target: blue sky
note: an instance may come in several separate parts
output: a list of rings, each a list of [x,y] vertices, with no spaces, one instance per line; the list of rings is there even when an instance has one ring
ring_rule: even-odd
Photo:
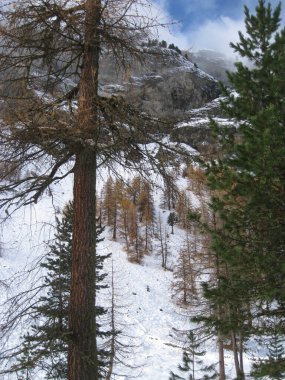
[[[166,39],[178,44],[183,48],[191,50],[208,49],[218,50],[229,56],[232,56],[232,51],[229,47],[229,43],[237,40],[239,30],[244,31],[244,14],[243,10],[245,4],[253,11],[259,0],[159,0],[154,0],[164,17],[178,22],[175,26],[164,31],[161,35]],[[279,0],[270,0],[273,7],[278,4]],[[284,23],[285,9],[285,3],[282,12]]]

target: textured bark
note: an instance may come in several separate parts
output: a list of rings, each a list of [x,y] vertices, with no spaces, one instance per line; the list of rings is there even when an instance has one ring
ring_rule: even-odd
[[[87,147],[77,152],[74,173],[74,210],[73,231],[72,266],[69,326],[71,337],[68,356],[68,380],[98,380],[98,364],[96,344],[95,299],[95,263],[96,227],[95,223],[96,205],[95,187],[96,183],[96,150]],[[101,4],[100,0],[87,0],[85,4],[85,46],[82,72],[79,87],[78,127],[87,133],[92,129],[97,129],[97,117],[96,100],[98,92],[98,74],[100,41],[98,33],[98,27],[100,20],[100,14]]]
[[[111,380],[111,379],[113,372],[114,363],[116,351],[116,344],[115,340],[117,332],[116,330],[115,321],[115,293],[114,276],[114,272],[113,263],[112,261],[111,282],[111,311],[111,332],[110,351],[109,364],[108,369],[105,380]]]
[[[224,354],[223,340],[219,335],[218,338],[218,342],[219,360],[219,380],[224,380],[226,379],[225,375],[225,371]]]
[[[68,380],[98,380],[95,318],[95,243],[96,239],[95,224],[95,162],[94,155],[88,152],[84,152],[77,157],[74,176],[74,208],[72,260],[71,297],[70,298],[70,326],[71,338],[69,350],[68,371]]]

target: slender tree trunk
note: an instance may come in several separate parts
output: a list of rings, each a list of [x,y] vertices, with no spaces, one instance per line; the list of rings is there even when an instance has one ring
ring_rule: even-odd
[[[165,245],[163,246],[165,247],[164,250],[164,264],[165,264],[164,268],[167,269],[167,265],[168,253],[167,236],[167,231],[165,228],[164,241]]]
[[[218,339],[218,343],[219,361],[219,380],[224,380],[226,379],[225,375],[225,371],[224,354],[224,350],[222,337],[221,337],[219,333]]]
[[[127,217],[128,219],[127,212],[128,211],[124,211],[123,219],[124,225],[124,236],[126,244],[127,253],[129,253],[129,247],[128,230],[128,222]]]
[[[162,225],[160,216],[159,214],[158,227],[158,235],[160,243],[161,250],[162,264],[161,264],[164,269],[166,268],[165,256],[164,247],[163,237],[162,230]]]
[[[239,338],[240,342],[239,347],[239,355],[240,367],[242,378],[244,378],[244,371],[243,354],[243,336],[242,332],[240,332],[240,336]]]
[[[145,229],[145,254],[149,253],[148,252],[148,222],[146,222]]]
[[[223,337],[219,326],[218,333],[218,341],[219,361],[219,380],[224,380],[226,379],[225,372],[224,351]],[[219,257],[216,253],[216,275],[219,283],[220,271],[220,262]],[[217,311],[218,314],[217,317],[220,322],[222,318],[222,309],[219,301],[218,300]],[[217,230],[216,214],[214,212],[213,214],[213,222],[215,230]],[[195,226],[195,249],[196,247],[196,224]]]
[[[90,148],[86,147],[77,152],[74,170],[74,205],[71,287],[69,323],[70,335],[70,340],[68,358],[68,380],[98,380],[98,364],[96,344],[95,299],[95,258],[96,236],[96,196],[95,192],[96,184],[96,153]],[[100,40],[98,34],[98,27],[100,19],[101,0],[87,0],[85,4],[85,50],[82,62],[83,66],[79,86],[78,128],[87,133],[92,129],[96,132],[97,118],[96,100],[98,91],[98,75]]]
[[[113,372],[114,360],[116,351],[115,342],[116,337],[115,318],[115,292],[114,277],[114,273],[113,262],[112,260],[111,279],[111,336],[109,362],[107,374],[105,380],[111,380],[111,379]]]
[[[236,336],[235,332],[233,330],[232,332],[232,340],[233,350],[234,360],[236,372],[237,379],[241,379],[242,377],[242,375],[240,367],[238,351]]]
[[[117,238],[117,199],[115,199],[115,202],[113,214],[113,233],[112,237],[115,242]]]

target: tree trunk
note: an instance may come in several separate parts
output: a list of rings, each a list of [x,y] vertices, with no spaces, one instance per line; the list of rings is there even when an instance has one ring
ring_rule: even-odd
[[[242,332],[240,332],[239,341],[239,354],[240,368],[242,376],[243,379],[244,377],[244,371],[243,354],[243,336]]]
[[[241,379],[243,377],[242,374],[240,367],[238,351],[236,335],[234,331],[233,330],[231,335],[232,337],[232,341],[233,351],[235,367],[237,379]]]
[[[114,361],[115,357],[116,349],[115,341],[117,332],[116,333],[115,320],[115,295],[114,274],[113,261],[112,259],[111,276],[111,339],[108,369],[105,380],[111,380],[111,379],[113,372]]]
[[[224,380],[226,379],[225,375],[225,371],[224,354],[223,340],[219,333],[218,338],[218,342],[219,360],[219,380]]]
[[[72,260],[70,307],[69,321],[70,339],[68,358],[68,380],[98,380],[98,364],[96,344],[95,299],[95,260],[96,238],[96,152],[87,146],[77,152],[74,170],[74,202]],[[92,129],[96,132],[97,122],[97,115],[96,100],[98,92],[98,75],[100,40],[98,34],[98,27],[100,19],[101,0],[87,0],[85,4],[85,41],[82,71],[79,86],[78,128],[86,132],[87,136]]]
[[[97,361],[96,338],[95,309],[95,246],[96,242],[95,219],[95,158],[93,153],[83,152],[76,160],[74,176],[74,209],[73,232],[72,261],[71,291],[70,302],[70,325],[71,339],[69,347],[68,368],[68,380],[98,380],[97,374],[98,370]]]

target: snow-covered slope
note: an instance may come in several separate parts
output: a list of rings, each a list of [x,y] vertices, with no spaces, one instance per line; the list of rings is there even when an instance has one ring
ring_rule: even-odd
[[[105,269],[109,275],[106,281],[111,282],[112,266],[114,270],[114,276],[117,313],[117,321],[122,331],[122,341],[127,348],[124,353],[123,364],[117,363],[114,370],[114,379],[122,380],[134,377],[139,380],[155,380],[168,379],[170,371],[175,371],[182,358],[182,349],[186,342],[179,333],[196,327],[190,322],[188,309],[178,307],[172,296],[173,271],[162,269],[158,243],[154,238],[152,243],[153,249],[149,255],[145,256],[141,264],[129,263],[121,241],[111,241],[109,230],[105,229],[105,240],[99,244],[99,253],[111,252],[112,256],[105,264]],[[29,272],[44,253],[46,248],[45,242],[52,238],[54,217],[70,198],[72,192],[71,181],[56,187],[52,196],[48,196],[37,205],[20,211],[2,228],[2,256],[0,260],[0,275],[1,280],[11,279],[8,289],[2,288],[0,299],[2,304],[6,297],[28,289],[32,287],[41,274],[36,270]],[[170,227],[167,223],[169,211],[161,207],[162,189],[158,186],[154,191],[154,199],[156,220],[160,218],[163,228],[167,230],[167,241],[169,252],[169,269],[173,269],[176,264],[179,250],[185,240],[185,231],[177,226],[174,227],[174,234],[170,233]],[[204,358],[206,364],[218,362],[217,348],[214,340],[210,340],[204,348],[207,352]],[[27,330],[27,325],[21,323],[13,329],[10,339],[10,345],[17,343],[19,336]],[[110,288],[100,293],[97,302],[108,307],[110,303]],[[226,358],[226,365],[227,373],[234,377],[232,356],[229,352]],[[187,180],[178,175],[176,185],[181,189],[187,187]],[[198,207],[199,201],[192,192],[192,203]],[[16,379],[15,375],[6,375],[5,380]],[[246,358],[246,368],[249,369],[249,360]],[[160,180],[156,178],[156,183],[160,186]]]

